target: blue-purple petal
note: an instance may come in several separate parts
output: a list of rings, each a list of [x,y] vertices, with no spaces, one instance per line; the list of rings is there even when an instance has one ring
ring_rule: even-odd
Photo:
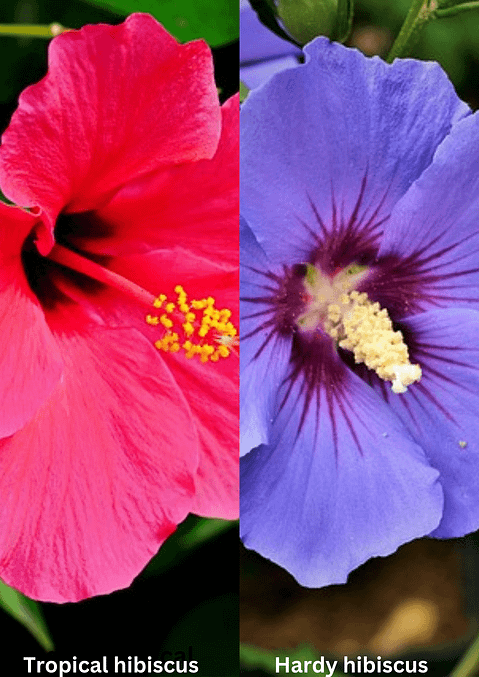
[[[379,252],[379,258],[395,257],[408,266],[410,272],[406,285],[413,272],[422,301],[423,310],[434,307],[467,306],[478,307],[479,294],[479,117],[477,113],[457,123],[438,148],[431,164],[396,206],[387,225]]]
[[[277,335],[273,326],[268,326],[268,322],[271,318],[271,307],[260,299],[267,293],[270,282],[267,276],[270,271],[271,266],[247,225],[242,221],[241,228],[241,259],[243,263],[240,270],[241,280],[241,304],[240,335],[242,339],[240,353],[240,442],[241,456],[249,452],[252,448],[268,441],[268,431],[277,391],[285,376],[291,351],[291,337],[282,337]]]
[[[456,122],[470,111],[457,97],[446,75],[437,64],[408,60],[397,60],[389,66],[377,58],[369,59],[358,52],[330,42],[325,38],[317,38],[305,48],[307,63],[279,73],[265,85],[251,93],[243,106],[241,126],[241,211],[269,257],[280,262],[298,263],[307,259],[314,241],[311,231],[321,232],[319,219],[327,232],[334,220],[348,221],[354,218],[359,227],[376,227],[378,233],[396,202],[431,162],[435,149]]]
[[[298,66],[298,61],[296,57],[292,56],[286,56],[247,65],[240,66],[240,79],[250,90],[258,87],[274,75],[288,68],[292,68]]]
[[[389,555],[402,543],[429,533],[435,529],[441,519],[443,499],[437,471],[430,467],[421,449],[412,439],[405,427],[374,391],[349,371],[343,379],[344,390],[336,393],[321,391],[320,402],[316,394],[303,421],[302,406],[297,406],[303,395],[302,383],[297,382],[272,425],[270,444],[255,449],[241,460],[241,532],[245,545],[284,567],[304,586],[315,587],[345,582],[350,571],[371,557]]]
[[[413,337],[411,360],[421,363],[423,374],[420,382],[409,387],[408,392],[402,395],[389,394],[388,398],[389,406],[401,419],[424,450],[432,466],[438,469],[445,498],[443,519],[432,535],[440,537],[457,537],[479,529],[479,311],[467,309],[433,310],[409,318],[403,322]]]

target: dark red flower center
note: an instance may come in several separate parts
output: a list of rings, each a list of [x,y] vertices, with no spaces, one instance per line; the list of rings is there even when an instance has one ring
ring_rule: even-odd
[[[112,288],[141,305],[163,311],[158,315],[149,313],[144,317],[146,324],[160,328],[162,337],[154,343],[157,350],[174,353],[183,350],[186,358],[198,357],[203,362],[215,362],[230,355],[237,345],[237,330],[230,320],[232,312],[226,308],[217,310],[214,297],[189,300],[181,284],[175,287],[176,301],[169,300],[165,294],[155,295],[123,276],[115,272],[102,263],[93,260],[81,252],[71,248],[68,237],[69,232],[74,234],[79,232],[71,229],[72,224],[69,217],[61,217],[55,231],[55,242],[50,246],[42,230],[39,236],[37,232],[31,233],[24,244],[22,254],[24,269],[31,288],[45,307],[53,306],[64,297],[53,282],[53,272],[60,266],[68,271],[69,277],[73,276],[83,291],[97,291],[105,286]],[[89,218],[91,236],[99,233],[93,229],[94,222]],[[37,242],[39,237],[43,238],[41,243]],[[81,236],[85,236],[84,228]]]

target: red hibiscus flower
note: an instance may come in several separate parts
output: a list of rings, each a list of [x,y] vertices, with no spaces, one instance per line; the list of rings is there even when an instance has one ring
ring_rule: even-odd
[[[188,513],[229,519],[237,517],[237,357],[235,353],[237,310],[238,101],[236,97],[219,107],[209,49],[201,40],[180,46],[152,17],[135,13],[119,26],[97,25],[62,34],[51,42],[47,77],[24,91],[0,147],[0,187],[8,198],[30,211],[0,204],[1,351],[0,362],[0,577],[32,598],[56,602],[73,601],[126,587]]]

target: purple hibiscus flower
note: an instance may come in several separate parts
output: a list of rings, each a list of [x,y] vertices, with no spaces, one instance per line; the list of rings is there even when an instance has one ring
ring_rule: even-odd
[[[289,570],[302,585],[313,587],[345,582],[349,572],[370,557],[388,555],[404,542],[426,535],[442,538],[461,536],[479,527],[479,120],[458,97],[438,64],[401,59],[391,65],[320,38],[305,48],[307,63],[279,74],[248,96],[241,115],[242,256],[241,428],[242,432],[241,527],[244,544]]]

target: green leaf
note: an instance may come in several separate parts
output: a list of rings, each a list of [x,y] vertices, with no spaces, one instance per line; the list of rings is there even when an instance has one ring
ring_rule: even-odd
[[[36,602],[28,598],[21,593],[0,581],[0,606],[9,614],[23,625],[35,638],[44,650],[48,652],[54,650],[54,646],[47,627],[42,615],[40,605]]]
[[[353,20],[354,8],[354,0],[339,0],[336,19],[335,32],[332,38],[343,43],[347,40],[351,32]]]
[[[278,0],[278,14],[288,32],[302,45],[303,45],[320,35],[332,36],[336,22],[337,6],[337,0]]]
[[[241,103],[246,99],[248,95],[250,90],[249,89],[241,80],[240,82],[240,86],[239,90],[240,96],[240,101]]]
[[[218,536],[228,530],[237,525],[237,522],[218,519],[209,519],[203,518],[197,524],[179,539],[179,545],[185,549],[192,549],[197,547],[209,540]]]
[[[92,4],[125,15],[135,12],[146,12],[152,14],[170,32],[181,42],[185,42],[199,38],[205,39],[211,47],[216,47],[237,40],[239,35],[239,23],[238,4],[237,0],[173,0],[87,0]]]
[[[444,18],[454,16],[467,11],[479,9],[479,2],[475,1],[471,1],[473,2],[468,2],[456,4],[451,6],[441,6],[436,10],[435,14],[437,18]]]
[[[324,660],[325,672],[319,672],[315,671],[314,674],[324,675],[330,672],[326,667],[326,660],[333,661],[317,654],[313,647],[308,644],[300,645],[294,649],[284,650],[285,649],[268,651],[251,645],[240,644],[240,661],[242,666],[247,669],[261,669],[266,672],[273,674],[278,674],[276,670],[276,657],[282,664],[288,656],[289,660],[289,670],[291,673],[292,661],[300,661],[303,667],[303,661],[317,661]],[[344,677],[343,673],[335,669],[334,672],[334,677]],[[285,668],[280,668],[280,672],[285,674]]]
[[[201,518],[191,515],[178,527],[176,532],[164,543],[159,552],[151,561],[141,575],[144,576],[157,575],[169,569],[184,559],[196,549],[224,533],[230,529],[237,527],[237,521],[232,521],[217,519],[211,519]]]
[[[300,45],[281,27],[277,19],[277,13],[276,6],[268,0],[250,0],[251,7],[254,9],[258,16],[258,18],[267,28],[280,37],[299,47]]]

